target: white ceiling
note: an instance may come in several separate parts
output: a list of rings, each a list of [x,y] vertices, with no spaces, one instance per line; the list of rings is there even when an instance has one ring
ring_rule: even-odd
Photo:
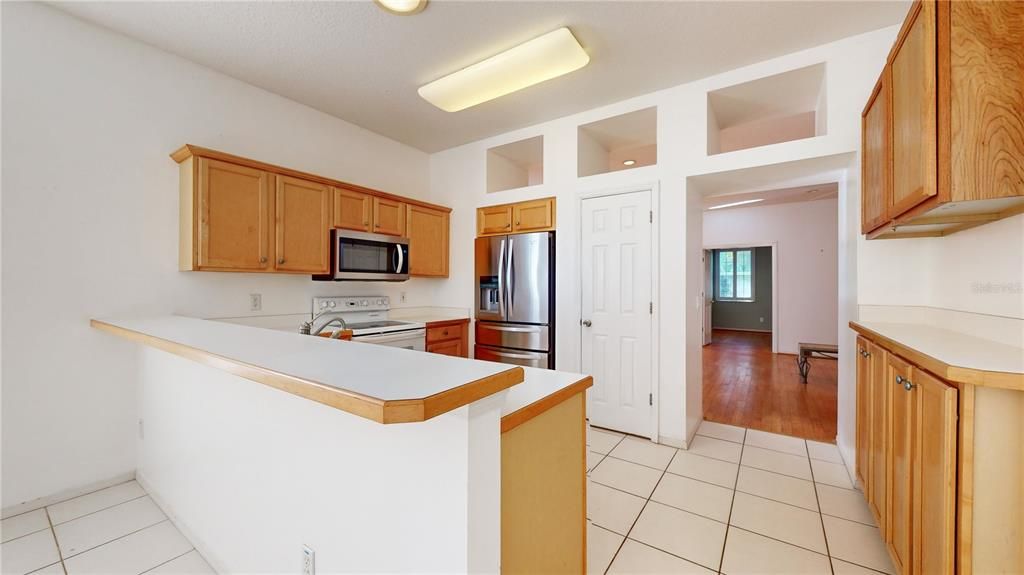
[[[908,1],[700,2],[576,2],[432,1],[422,13],[412,16],[392,16],[368,1],[343,2],[57,2],[57,8],[425,151],[432,152],[700,78],[773,57],[900,22],[907,11]],[[561,26],[569,26],[591,56],[591,63],[580,71],[457,113],[442,112],[417,96],[419,86]]]

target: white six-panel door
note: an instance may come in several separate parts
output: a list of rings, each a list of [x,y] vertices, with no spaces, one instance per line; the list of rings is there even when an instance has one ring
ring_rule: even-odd
[[[651,227],[651,191],[630,193],[590,198],[582,201],[581,220],[581,253],[582,369],[594,377],[594,384],[588,394],[588,409],[591,425],[649,437],[652,431],[652,342]]]

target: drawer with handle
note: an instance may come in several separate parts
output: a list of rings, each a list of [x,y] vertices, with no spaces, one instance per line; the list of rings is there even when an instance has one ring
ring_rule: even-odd
[[[466,325],[464,321],[445,323],[436,325],[432,324],[428,324],[427,330],[426,341],[429,343],[459,339],[463,337],[464,332],[466,328]]]

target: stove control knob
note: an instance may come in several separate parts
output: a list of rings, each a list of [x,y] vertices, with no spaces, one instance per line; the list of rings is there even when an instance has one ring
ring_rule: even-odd
[[[362,300],[360,304],[362,306],[366,306],[368,305],[368,301],[366,300]]]

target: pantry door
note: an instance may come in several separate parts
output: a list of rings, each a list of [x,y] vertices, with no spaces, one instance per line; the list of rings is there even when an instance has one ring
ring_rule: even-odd
[[[652,230],[651,191],[644,191],[584,199],[581,203],[581,342],[583,371],[593,376],[594,384],[588,394],[588,412],[591,425],[649,437],[653,430],[652,359]]]

